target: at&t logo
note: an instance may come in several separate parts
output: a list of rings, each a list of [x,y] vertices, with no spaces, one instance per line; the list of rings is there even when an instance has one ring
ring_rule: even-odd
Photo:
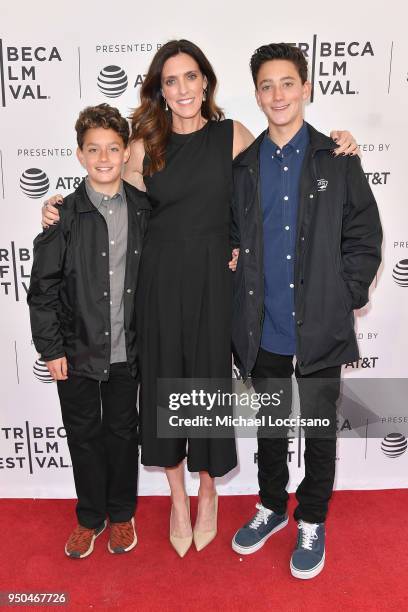
[[[121,67],[114,65],[109,65],[101,70],[98,77],[97,82],[99,90],[106,96],[110,98],[115,98],[120,96],[126,91],[128,84],[128,79],[126,73]]]
[[[97,78],[97,86],[102,94],[109,98],[116,98],[124,94],[128,87],[129,82],[128,77],[124,69],[116,65],[108,65],[101,70]],[[135,88],[142,85],[146,74],[137,74],[133,86]]]
[[[400,286],[404,287],[408,287],[408,259],[403,259],[396,264],[393,270],[392,276],[395,282]]]
[[[354,369],[362,368],[365,369],[375,369],[379,359],[378,355],[373,357],[362,357],[357,360],[358,361],[353,362],[349,362],[344,365],[345,369],[349,368]]]
[[[45,171],[39,168],[29,168],[23,172],[20,178],[20,188],[25,195],[31,199],[39,199],[45,196],[49,190],[51,185],[58,193],[62,190],[71,191],[75,190],[80,184],[82,180],[82,177],[65,176],[56,178],[51,181]]]
[[[384,171],[380,172],[365,172],[365,176],[366,176],[368,182],[372,185],[386,185],[389,177],[391,173],[388,171]]]
[[[33,368],[33,372],[36,379],[43,383],[50,383],[54,382],[44,361],[37,359],[34,364]]]
[[[37,199],[43,197],[48,192],[50,184],[48,177],[44,171],[38,168],[29,168],[22,173],[20,180],[20,187],[24,194],[33,199]]]
[[[405,436],[399,433],[389,433],[383,440],[381,444],[381,450],[387,457],[391,458],[395,458],[399,457],[405,453],[408,446],[408,442]]]

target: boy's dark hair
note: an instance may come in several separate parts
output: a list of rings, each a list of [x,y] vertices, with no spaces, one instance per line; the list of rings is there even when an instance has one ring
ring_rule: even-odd
[[[250,61],[250,66],[253,79],[255,86],[257,86],[257,76],[262,64],[268,61],[278,59],[291,61],[296,67],[303,85],[306,82],[308,69],[306,60],[304,55],[300,49],[286,43],[272,43],[270,44],[261,46],[253,54]]]
[[[126,119],[122,117],[118,109],[105,103],[94,106],[90,106],[81,111],[75,125],[75,129],[77,134],[77,142],[80,149],[82,149],[84,141],[85,134],[88,129],[97,128],[101,127],[107,129],[111,129],[117,133],[122,139],[125,147],[128,145],[130,132],[128,123]]]

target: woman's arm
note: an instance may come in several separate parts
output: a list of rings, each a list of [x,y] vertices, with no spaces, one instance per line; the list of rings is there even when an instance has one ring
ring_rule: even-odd
[[[146,189],[143,178],[143,162],[145,154],[144,144],[142,139],[134,141],[130,144],[130,156],[128,162],[125,164],[123,174],[123,179],[142,191],[146,191]]]
[[[255,139],[251,132],[241,123],[234,120],[233,123],[234,127],[233,142],[233,159],[240,153],[248,147]]]

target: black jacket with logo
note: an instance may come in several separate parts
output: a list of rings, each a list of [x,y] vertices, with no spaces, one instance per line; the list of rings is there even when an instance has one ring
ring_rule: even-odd
[[[308,125],[310,143],[306,152],[301,175],[295,251],[295,289],[296,354],[300,372],[306,374],[325,368],[357,360],[359,356],[354,327],[353,309],[359,309],[367,303],[369,287],[381,262],[382,231],[377,205],[361,166],[360,158],[347,156],[334,157],[332,151],[336,145],[332,140]],[[260,197],[259,152],[264,133],[234,161],[234,183],[233,226],[237,231],[231,242],[240,245],[240,255],[234,279],[233,334],[233,347],[236,362],[243,377],[248,377],[255,363],[261,340],[264,311],[263,218]]]
[[[34,258],[27,300],[30,308],[31,329],[35,346],[44,362],[66,356],[70,373],[98,380],[107,380],[109,375],[111,345],[110,338],[109,245],[107,224],[103,216],[90,201],[83,181],[76,190],[65,199],[60,209],[60,222],[39,234],[34,241]],[[135,292],[142,244],[150,208],[147,195],[124,181],[128,215],[128,238],[124,290],[124,321],[127,359],[133,376],[137,375],[137,357],[135,307]]]

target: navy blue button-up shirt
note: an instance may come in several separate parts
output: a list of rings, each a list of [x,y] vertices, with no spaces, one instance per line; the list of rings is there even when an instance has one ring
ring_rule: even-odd
[[[261,203],[263,214],[265,310],[261,347],[270,352],[285,355],[294,355],[296,350],[294,291],[294,263],[297,217],[299,202],[299,187],[302,165],[309,140],[307,128],[304,122],[302,127],[282,149],[272,142],[267,131],[260,147],[260,175]]]

